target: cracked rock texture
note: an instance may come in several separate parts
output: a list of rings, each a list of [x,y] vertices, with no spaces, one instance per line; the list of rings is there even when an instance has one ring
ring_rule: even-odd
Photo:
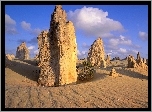
[[[40,75],[39,80],[38,79],[39,84],[47,86],[56,86],[68,84],[78,81],[77,80],[76,64],[77,58],[77,46],[76,41],[75,30],[72,22],[71,21],[67,21],[66,14],[65,10],[63,10],[61,5],[56,5],[53,13],[51,16],[50,28],[48,34],[42,34],[42,38],[44,35],[44,39],[40,38],[38,42],[39,44],[39,48],[41,45],[39,56],[40,54],[40,61],[39,66],[41,67],[41,71]],[[43,43],[42,41],[46,40],[45,39],[47,40]],[[42,58],[45,57],[44,59]]]

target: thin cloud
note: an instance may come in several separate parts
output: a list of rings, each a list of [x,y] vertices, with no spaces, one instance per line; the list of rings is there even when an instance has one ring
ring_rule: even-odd
[[[21,24],[21,26],[24,30],[29,31],[30,34],[36,36],[38,36],[40,34],[41,30],[42,29],[36,28],[32,29],[31,26],[31,24],[26,22],[27,21],[22,21]]]
[[[16,21],[11,18],[8,14],[5,14],[5,33],[8,34],[13,34],[13,35],[18,33],[15,27],[16,25]]]
[[[35,50],[34,53],[35,55],[39,53],[39,50]]]
[[[77,55],[79,59],[86,58],[88,54],[88,51],[84,51],[83,49],[83,51],[77,50]]]
[[[139,37],[143,40],[147,40],[148,38],[148,34],[145,32],[139,31],[139,34],[138,32]]]
[[[27,42],[27,40],[23,39],[19,39],[18,38],[17,43],[20,44],[23,42]]]
[[[15,26],[7,26],[6,24],[5,29],[5,33],[8,34],[13,35],[18,34],[17,30],[16,30]]]
[[[139,51],[138,51],[134,49],[118,48],[120,49],[114,50],[105,50],[106,54],[111,56],[111,58],[117,57],[121,57],[119,58],[122,59],[130,55],[134,56],[136,59],[136,56]]]
[[[84,42],[83,41],[82,48],[84,48],[89,49],[90,47],[90,45],[89,45]]]
[[[38,37],[35,37],[30,40],[26,42],[28,43],[31,44],[37,44],[38,43],[37,38]]]
[[[31,24],[24,21],[21,22],[21,27],[25,30],[31,30]]]
[[[109,45],[114,46],[122,45],[126,45],[131,46],[132,45],[132,41],[128,39],[124,36],[120,35],[119,38],[115,39],[114,38],[110,39],[109,40]]]
[[[118,51],[121,53],[127,53],[127,50],[123,48],[120,48]]]
[[[41,30],[38,28],[33,29],[31,30],[31,34],[37,36],[40,34]]]
[[[16,21],[11,18],[8,14],[5,14],[5,25],[16,25]]]
[[[28,49],[31,50],[35,48],[35,46],[29,46]]]

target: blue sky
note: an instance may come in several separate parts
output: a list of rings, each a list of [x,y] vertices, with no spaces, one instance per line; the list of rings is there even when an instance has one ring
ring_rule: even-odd
[[[120,58],[124,58],[130,54],[136,57],[137,52],[140,52],[142,58],[148,58],[148,6],[144,5],[62,5],[63,10],[65,10],[67,14],[67,18],[74,23],[78,50],[78,58],[82,58],[86,57],[89,49],[94,40],[101,36],[103,40],[106,56],[108,54],[112,57],[119,56]],[[37,39],[38,34],[43,30],[48,30],[50,23],[51,19],[51,15],[55,7],[54,5],[6,5],[5,8],[5,52],[11,54],[15,55],[17,46],[19,46],[25,40],[26,44],[30,51],[30,57],[34,57],[38,50]]]

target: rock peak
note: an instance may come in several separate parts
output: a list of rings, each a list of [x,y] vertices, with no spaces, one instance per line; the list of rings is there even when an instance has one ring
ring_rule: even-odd
[[[97,40],[101,40],[101,36],[100,38],[99,36]]]
[[[27,47],[26,48],[26,43],[24,42],[22,42],[17,48],[16,54],[16,58],[18,58],[22,60],[27,59],[29,59],[29,51]]]
[[[63,10],[61,5],[56,5],[54,11],[51,15],[50,28],[49,30],[54,29],[58,29],[56,27],[58,26],[56,25],[61,25],[62,23],[63,27],[66,23],[67,21],[67,16],[65,10]],[[51,32],[50,31],[50,33],[51,33]]]
[[[90,50],[89,48],[90,51],[89,51],[87,60],[94,66],[102,66],[100,67],[104,66],[105,68],[106,64],[104,59],[104,55],[105,55],[103,42],[101,38],[97,38],[93,43],[91,46]]]
[[[55,9],[62,9],[62,5],[57,5],[56,4]]]

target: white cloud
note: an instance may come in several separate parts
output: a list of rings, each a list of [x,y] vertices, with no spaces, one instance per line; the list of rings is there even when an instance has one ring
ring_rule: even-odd
[[[34,54],[38,54],[39,52],[39,50],[35,50],[34,53]]]
[[[134,53],[137,54],[139,52],[136,50],[130,50]]]
[[[109,32],[114,31],[122,31],[124,30],[122,24],[118,21],[116,21],[107,17],[108,16],[108,12],[104,12],[103,10],[97,8],[89,7],[84,6],[83,8],[75,10],[76,11],[70,11],[68,12],[68,16],[69,20],[71,20],[74,24],[76,28],[80,29],[87,35],[89,35],[97,37],[101,36],[102,38],[103,36],[107,37],[113,35]]]
[[[38,36],[40,33],[42,31],[38,28],[34,28],[36,29],[31,30],[31,34]]]
[[[14,34],[12,35],[17,34],[17,31],[15,27],[13,26],[5,26],[5,32],[8,34]]]
[[[21,22],[21,27],[25,30],[31,30],[31,24],[24,21]]]
[[[120,44],[123,45],[130,45],[128,46],[132,45],[132,41],[128,39],[125,39],[127,38],[121,35],[120,36],[118,39],[112,39],[114,38],[110,39],[109,40],[109,44],[112,46],[116,46]]]
[[[21,26],[24,30],[29,31],[29,33],[35,36],[38,36],[40,34],[41,30],[42,29],[37,28],[33,29],[31,28],[31,24],[26,22],[27,21],[23,21],[21,22]]]
[[[77,55],[80,56],[81,54],[79,50],[77,50]]]
[[[117,46],[119,43],[119,39],[110,39],[109,41],[110,45],[115,46]]]
[[[122,59],[130,55],[134,56],[135,58],[137,55],[138,52],[140,52],[134,49],[121,48],[123,47],[120,48],[111,50],[106,50],[105,48],[105,52],[106,54],[111,56],[111,58],[117,57],[121,57],[119,58]]]
[[[141,39],[146,40],[148,39],[148,34],[145,32],[139,31],[139,33],[138,34]]]
[[[124,40],[126,38],[124,36],[120,35],[121,40]]]
[[[32,46],[28,47],[29,50],[31,50],[35,48],[35,46]]]
[[[130,40],[124,40],[119,43],[121,44],[128,45],[132,45],[132,41]]]
[[[87,51],[82,51],[83,56],[84,55],[87,54]]]
[[[8,14],[5,14],[5,32],[8,34],[17,34],[17,31],[15,27],[16,25],[16,21],[11,18]]]
[[[77,50],[78,59],[79,58],[86,58],[88,54],[88,51],[83,51]]]
[[[16,25],[16,21],[11,18],[8,14],[5,14],[5,25]]]
[[[118,51],[121,53],[127,53],[127,50],[123,48],[120,48]]]
[[[127,55],[128,53],[128,55],[132,55],[136,56],[139,51],[132,49],[128,49]]]

